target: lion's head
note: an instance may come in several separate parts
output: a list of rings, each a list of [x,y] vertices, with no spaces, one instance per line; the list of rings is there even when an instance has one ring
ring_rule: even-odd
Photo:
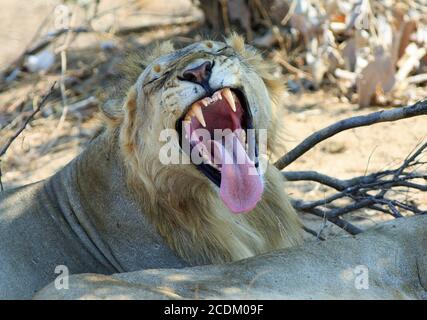
[[[241,37],[233,36],[225,42],[205,41],[193,44],[175,51],[170,43],[163,44],[147,59],[133,61],[145,66],[129,91],[123,108],[110,116],[117,130],[131,185],[141,187],[140,195],[151,218],[160,221],[157,226],[161,234],[167,238],[178,228],[181,238],[168,241],[188,260],[194,260],[194,252],[185,252],[184,243],[198,242],[194,234],[204,229],[206,240],[196,255],[203,255],[202,261],[226,261],[264,251],[268,248],[280,247],[293,242],[294,236],[282,235],[290,221],[280,221],[283,213],[270,211],[289,211],[294,214],[285,197],[281,195],[281,179],[272,168],[268,167],[265,176],[260,166],[260,129],[268,130],[268,137],[274,139],[272,116],[275,97],[282,89],[281,82],[272,77],[272,69],[252,47],[246,46]],[[235,244],[226,244],[230,239],[223,239],[229,230],[237,240]],[[216,246],[228,247],[222,252],[207,252]],[[249,212],[245,219],[229,213]],[[167,164],[161,156],[171,160]],[[214,230],[222,227],[222,231]]]

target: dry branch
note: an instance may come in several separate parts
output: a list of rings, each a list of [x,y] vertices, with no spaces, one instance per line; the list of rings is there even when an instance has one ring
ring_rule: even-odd
[[[342,215],[361,209],[366,208],[389,214],[396,218],[403,217],[401,210],[414,214],[426,214],[427,212],[412,204],[389,198],[386,194],[391,190],[404,187],[408,190],[426,192],[427,188],[427,173],[416,172],[417,167],[423,166],[427,163],[420,160],[427,148],[427,141],[416,147],[407,157],[399,167],[345,180],[333,177],[314,171],[305,171],[283,172],[284,178],[289,181],[313,181],[338,191],[329,196],[315,201],[293,200],[293,205],[297,210],[315,215],[328,220],[352,234],[359,234],[362,230],[342,219]],[[284,168],[319,143],[338,133],[348,129],[389,121],[393,121],[427,114],[427,99],[410,106],[390,110],[377,112],[362,116],[352,117],[338,122],[312,134],[274,164],[280,169]],[[340,207],[335,205],[334,202],[341,199],[351,200],[349,204]]]
[[[427,115],[427,99],[418,102],[413,105],[389,110],[384,110],[361,116],[357,116],[342,120],[314,133],[308,137],[302,142],[277,161],[276,161],[275,165],[280,171],[300,157],[319,143],[343,131],[354,128],[371,125],[377,123],[394,121],[422,115]]]

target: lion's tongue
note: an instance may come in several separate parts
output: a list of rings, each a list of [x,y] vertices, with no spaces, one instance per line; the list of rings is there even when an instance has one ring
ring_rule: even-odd
[[[232,139],[225,140],[232,143],[225,143],[225,146],[213,140],[217,155],[220,155],[221,171],[221,175],[220,194],[221,198],[229,209],[235,213],[241,213],[249,211],[253,209],[261,198],[263,191],[263,184],[253,161],[251,161],[237,136],[233,134]]]

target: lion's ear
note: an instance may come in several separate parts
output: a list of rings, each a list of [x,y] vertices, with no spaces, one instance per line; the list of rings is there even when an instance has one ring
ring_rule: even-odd
[[[238,53],[243,55],[245,52],[245,42],[243,37],[234,32],[226,39],[226,43],[234,49]]]
[[[175,50],[174,45],[171,41],[165,41],[161,43],[158,48],[158,56],[162,56],[170,53],[174,51]]]
[[[121,137],[122,143],[125,148],[126,152],[132,152],[135,144],[135,127],[137,103],[137,91],[135,87],[136,86],[132,86],[129,91],[126,98],[125,102],[123,106],[123,117],[121,129]]]
[[[170,41],[165,41],[160,43],[156,43],[152,49],[146,53],[144,55],[144,61],[147,65],[151,63],[158,58],[164,55],[171,53],[175,50],[173,43]]]
[[[106,104],[101,107],[100,114],[101,120],[106,124],[108,128],[113,129],[117,128],[123,122],[125,117],[130,114],[134,115],[136,108],[136,98],[137,94],[136,90],[134,86],[132,86],[128,93],[124,103],[122,105],[115,103],[110,105]],[[113,100],[109,101],[117,102]]]
[[[123,118],[123,123],[124,127],[133,127],[133,124],[136,116],[137,98],[137,91],[135,87],[136,86],[132,86],[128,92],[127,96],[122,108],[124,117]]]

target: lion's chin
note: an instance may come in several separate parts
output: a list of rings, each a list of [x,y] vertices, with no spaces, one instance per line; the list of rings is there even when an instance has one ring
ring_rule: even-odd
[[[241,91],[228,88],[224,88],[217,91],[212,95],[194,102],[177,122],[177,128],[181,135],[181,142],[188,143],[190,147],[187,151],[193,164],[209,179],[219,188],[220,197],[231,212],[236,213],[248,212],[253,209],[261,198],[263,191],[263,184],[258,168],[258,158],[256,141],[252,123],[252,117],[244,95]]]

